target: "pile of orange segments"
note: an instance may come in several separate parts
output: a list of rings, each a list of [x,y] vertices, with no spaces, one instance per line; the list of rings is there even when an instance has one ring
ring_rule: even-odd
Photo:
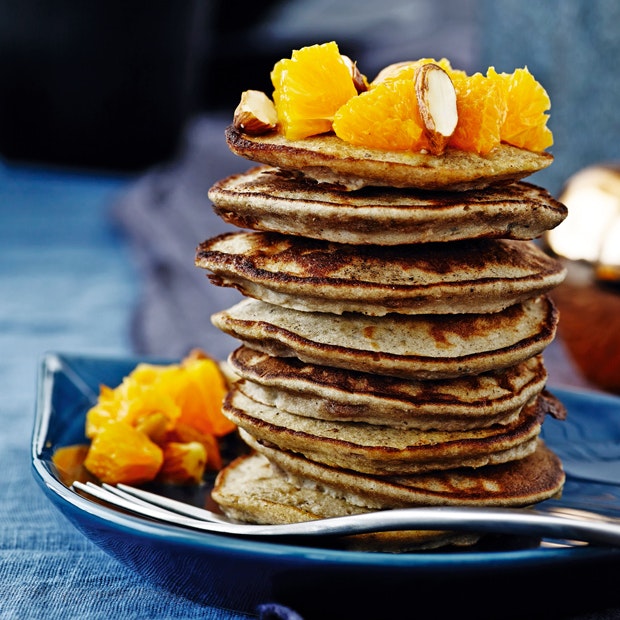
[[[287,139],[295,140],[332,131],[344,141],[360,146],[391,150],[424,151],[428,146],[415,95],[414,80],[415,71],[421,64],[431,62],[437,64],[449,74],[456,92],[458,119],[456,129],[448,142],[448,146],[485,155],[502,142],[533,151],[543,151],[553,144],[552,134],[547,124],[550,101],[545,90],[526,68],[517,69],[512,73],[498,73],[490,67],[486,74],[467,75],[464,71],[453,69],[446,59],[435,60],[428,58],[387,67],[370,84],[363,75],[364,88],[358,89],[352,78],[351,62],[341,54],[335,41],[302,48],[293,52],[291,57],[279,61],[272,70],[273,98],[277,112],[280,129]]]

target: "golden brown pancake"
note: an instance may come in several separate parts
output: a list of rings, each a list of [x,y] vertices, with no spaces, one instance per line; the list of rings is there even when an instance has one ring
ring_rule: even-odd
[[[421,189],[466,190],[486,187],[493,184],[514,182],[549,166],[554,157],[548,152],[532,152],[505,144],[500,145],[484,156],[474,153],[449,148],[440,156],[408,151],[389,151],[352,145],[343,141],[333,134],[325,134],[290,142],[281,134],[274,132],[258,136],[250,136],[230,125],[225,132],[227,144],[232,152],[247,159],[285,169],[293,170],[320,182],[324,182],[349,190],[370,186],[408,187]]]
[[[404,315],[390,314],[383,317],[371,317],[354,313],[340,315],[292,310],[248,298],[230,308],[215,314],[210,318],[216,327],[253,348],[275,356],[293,356],[305,362],[410,379],[439,379],[475,374],[508,367],[540,353],[553,339],[558,321],[557,311],[549,298],[542,296],[510,307],[500,312],[489,314],[449,315]]]
[[[306,459],[291,451],[280,450],[257,440],[241,429],[240,434],[249,446],[264,456],[286,476],[295,486],[320,489],[332,496],[362,507],[377,509],[417,506],[449,505],[498,506],[527,506],[552,498],[561,492],[565,478],[560,460],[540,439],[534,452],[520,460],[477,468],[463,468],[403,476],[373,476],[345,469],[331,467]]]
[[[515,419],[524,405],[543,390],[548,377],[541,356],[535,356],[505,370],[454,379],[430,381],[414,381],[304,363],[295,358],[277,358],[243,346],[229,355],[229,364],[236,376],[242,378],[237,384],[239,390],[254,400],[292,414],[327,420],[361,422],[407,429],[434,430],[465,430],[509,423]]]
[[[480,238],[533,239],[554,228],[567,217],[567,208],[542,188],[523,182],[466,192],[437,192],[389,188],[367,188],[347,193],[277,168],[262,166],[220,180],[210,188],[209,197],[217,214],[225,221],[241,228],[277,232],[342,243],[388,245],[451,241]]]
[[[212,496],[228,517],[251,523],[272,524],[293,523],[338,516],[364,513],[368,510],[314,489],[306,488],[301,489],[275,473],[269,463],[261,454],[241,456],[218,474]],[[447,532],[414,530],[398,532],[385,532],[350,536],[339,539],[336,546],[352,550],[397,552],[435,548],[447,545],[472,545],[480,538],[474,534],[456,534]]]
[[[509,424],[465,431],[430,431],[406,430],[362,423],[327,421],[290,414],[248,398],[236,387],[225,398],[222,411],[226,417],[257,439],[282,449],[300,453],[306,458],[331,466],[375,475],[408,474],[462,467],[479,467],[523,458],[534,451],[544,417],[549,409],[547,402],[552,396],[538,396],[524,406],[516,420]]]
[[[525,299],[543,294],[562,282],[567,271],[564,265],[542,251],[531,241],[485,240],[389,247],[344,245],[272,233],[239,232],[224,234],[202,243],[197,250],[196,265],[213,273],[210,278],[214,284],[234,287],[244,295],[277,305],[299,310],[336,313],[357,312],[373,316],[382,316],[391,312],[403,314],[443,314],[496,312]]]

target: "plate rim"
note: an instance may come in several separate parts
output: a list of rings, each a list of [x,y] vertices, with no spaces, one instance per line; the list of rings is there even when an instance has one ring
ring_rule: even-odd
[[[257,541],[211,533],[194,531],[168,524],[160,524],[138,516],[129,515],[86,498],[65,485],[52,472],[48,462],[42,456],[43,449],[48,446],[46,440],[53,421],[51,401],[54,385],[54,374],[60,370],[63,361],[68,365],[73,361],[85,360],[94,363],[133,365],[140,362],[169,363],[171,358],[144,356],[117,356],[78,354],[51,351],[44,354],[39,363],[35,412],[31,441],[31,465],[34,477],[48,497],[65,515],[74,511],[97,521],[100,526],[167,543],[181,544],[203,552],[224,552],[246,557],[285,559],[342,568],[354,567],[358,569],[365,567],[441,571],[463,568],[490,568],[527,566],[541,562],[562,563],[605,558],[618,554],[620,550],[601,547],[578,547],[538,548],[491,551],[472,551],[444,552],[440,550],[394,553],[341,550],[265,541]],[[620,405],[620,398],[581,388],[550,387],[561,399],[563,394],[604,400]]]

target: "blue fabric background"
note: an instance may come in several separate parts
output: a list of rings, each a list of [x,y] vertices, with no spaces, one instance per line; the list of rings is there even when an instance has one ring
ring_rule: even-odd
[[[0,472],[0,619],[20,619],[200,618],[227,619],[245,616],[201,606],[153,587],[88,541],[51,505],[33,479],[29,461],[29,440],[32,428],[37,365],[43,352],[50,350],[121,355],[130,353],[130,321],[138,291],[137,272],[127,249],[108,217],[109,206],[132,179],[0,166]]]

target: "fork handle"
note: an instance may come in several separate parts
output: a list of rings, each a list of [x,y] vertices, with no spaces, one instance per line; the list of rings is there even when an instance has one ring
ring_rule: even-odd
[[[386,531],[421,530],[439,530],[474,533],[523,535],[562,540],[570,540],[600,545],[620,546],[620,521],[588,512],[588,518],[559,514],[532,509],[517,509],[486,507],[452,506],[436,507],[419,507],[388,510],[307,522],[303,524],[308,534],[325,535],[347,535]],[[288,530],[292,535],[298,524],[265,527],[279,528],[277,533],[282,536]],[[277,534],[275,530],[264,533]]]

